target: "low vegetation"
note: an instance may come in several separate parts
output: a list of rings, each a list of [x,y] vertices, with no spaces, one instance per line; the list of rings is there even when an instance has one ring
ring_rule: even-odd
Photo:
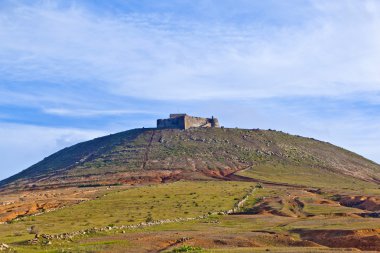
[[[119,191],[111,191],[102,197],[67,208],[37,216],[25,217],[17,221],[1,225],[0,234],[0,241],[8,243],[12,243],[33,238],[30,234],[55,234],[80,230],[87,228],[125,225],[151,221],[178,218],[195,217],[214,212],[225,211],[232,208],[237,201],[236,199],[242,198],[256,184],[250,183],[244,183],[213,181],[206,182],[177,182],[168,184],[152,185],[137,187]],[[12,236],[17,232],[17,236]]]
[[[200,247],[197,247],[185,245],[184,245],[180,247],[172,250],[171,252],[174,253],[189,252],[196,253],[201,252],[204,250]]]
[[[352,192],[350,193],[358,192],[362,194],[367,193],[373,193],[377,192],[380,193],[379,185],[372,182],[368,182],[349,176],[324,169],[313,167],[307,167],[287,165],[275,162],[272,162],[264,164],[260,164],[251,168],[239,172],[236,174],[256,179],[270,182],[283,183],[307,187],[323,188],[331,190],[336,190],[340,192]]]

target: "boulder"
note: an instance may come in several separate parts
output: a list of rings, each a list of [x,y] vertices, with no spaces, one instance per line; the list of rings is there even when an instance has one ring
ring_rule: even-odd
[[[0,243],[0,251],[5,251],[10,249],[10,246],[6,244],[2,243]]]

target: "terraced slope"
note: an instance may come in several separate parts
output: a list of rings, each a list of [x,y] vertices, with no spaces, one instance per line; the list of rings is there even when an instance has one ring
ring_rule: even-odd
[[[254,130],[211,128],[207,129],[171,130],[139,129],[127,131],[84,142],[62,150],[48,157],[20,173],[0,183],[3,189],[24,189],[35,188],[90,185],[131,184],[149,182],[164,182],[169,180],[188,179],[208,179],[213,178],[228,179],[228,175],[241,170],[252,168],[247,172],[253,172],[255,177],[265,181],[270,174],[270,181],[301,184],[300,173],[310,172],[307,177],[308,183],[324,177],[336,177],[351,183],[356,181],[374,183],[380,182],[380,166],[356,154],[325,142],[270,130]]]

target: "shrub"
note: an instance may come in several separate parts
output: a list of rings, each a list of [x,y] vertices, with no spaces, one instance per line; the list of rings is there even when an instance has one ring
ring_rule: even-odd
[[[153,222],[153,219],[151,214],[148,214],[147,219],[146,217],[146,222]]]
[[[198,247],[191,246],[185,245],[182,246],[171,251],[174,253],[189,252],[194,252],[192,253],[198,252],[202,252],[202,248]]]
[[[29,233],[31,234],[38,235],[39,233],[39,229],[35,226],[34,225],[29,228]]]

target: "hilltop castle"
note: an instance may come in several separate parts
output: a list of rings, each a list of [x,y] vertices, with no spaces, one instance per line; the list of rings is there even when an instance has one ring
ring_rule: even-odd
[[[166,128],[179,129],[200,128],[220,127],[219,124],[218,119],[213,117],[209,118],[196,117],[190,116],[186,114],[170,114],[170,118],[166,119],[158,119],[157,122],[157,128],[161,129]]]

